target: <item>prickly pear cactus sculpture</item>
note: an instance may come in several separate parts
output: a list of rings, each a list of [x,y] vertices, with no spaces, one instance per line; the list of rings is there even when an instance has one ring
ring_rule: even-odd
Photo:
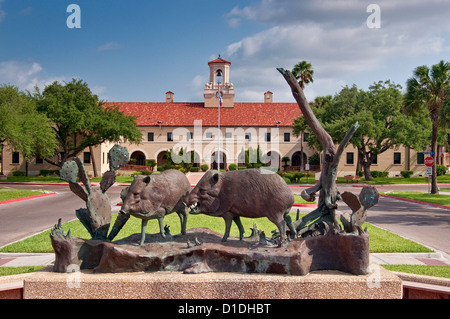
[[[69,183],[70,189],[86,203],[87,208],[81,208],[76,211],[76,215],[91,235],[93,240],[105,240],[109,229],[111,218],[111,205],[109,197],[105,192],[115,183],[116,177],[116,170],[125,165],[128,161],[129,155],[127,149],[119,145],[115,145],[108,154],[110,165],[110,170],[104,174],[100,183],[100,189],[94,189],[91,185],[82,162],[77,156],[73,161],[69,161],[64,164],[60,172],[61,178]],[[81,181],[84,187],[77,183],[77,177]]]

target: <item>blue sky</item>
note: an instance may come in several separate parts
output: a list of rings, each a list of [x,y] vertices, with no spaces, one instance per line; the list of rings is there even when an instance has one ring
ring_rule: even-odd
[[[214,0],[165,1],[123,0],[44,0],[0,0],[0,83],[9,83],[30,91],[36,85],[42,88],[53,81],[69,81],[74,77],[86,81],[93,92],[108,101],[164,101],[166,90],[175,91],[175,101],[202,101],[204,84],[208,81],[208,62],[219,55],[232,62],[230,76],[235,88],[236,96],[235,101],[263,101],[263,93],[268,90],[274,92],[274,101],[285,102],[293,101],[290,91],[276,67],[292,68],[297,61],[306,60],[311,62],[315,71],[315,82],[307,86],[305,93],[310,100],[319,95],[334,94],[344,86],[355,84],[363,90],[376,81],[389,79],[403,86],[415,67],[425,64],[431,65],[443,60],[450,61],[450,0],[370,0],[313,0],[309,1],[291,0],[218,1]],[[73,3],[81,7],[81,29],[69,29],[66,24],[68,5]],[[368,28],[366,21],[371,14],[366,9],[371,2],[380,7],[380,28]]]

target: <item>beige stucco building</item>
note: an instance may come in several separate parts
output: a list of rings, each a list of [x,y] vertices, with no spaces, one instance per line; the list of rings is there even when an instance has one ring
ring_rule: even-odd
[[[293,120],[302,114],[296,103],[273,103],[273,93],[269,91],[261,92],[261,101],[250,103],[235,102],[235,93],[230,74],[232,63],[220,58],[208,62],[210,79],[204,88],[204,101],[196,103],[189,102],[176,102],[173,91],[166,92],[164,102],[115,102],[124,113],[138,116],[137,124],[143,134],[143,141],[139,144],[120,143],[127,148],[134,163],[138,165],[144,165],[146,160],[154,159],[159,167],[166,164],[168,151],[183,149],[189,153],[195,153],[194,167],[206,164],[211,168],[227,168],[231,163],[240,164],[244,163],[244,151],[250,148],[254,150],[260,148],[268,165],[274,168],[280,168],[285,164],[281,161],[285,157],[289,158],[288,165],[293,169],[318,168],[308,164],[308,158],[317,152],[309,147],[306,143],[292,134]],[[401,146],[397,149],[391,149],[380,155],[372,166],[371,170],[388,171],[390,176],[398,176],[402,170],[414,170],[414,176],[425,175],[424,157],[422,153]],[[28,175],[37,175],[41,170],[58,168],[38,159],[33,159],[25,164],[20,154],[11,149],[6,144],[3,154],[3,173],[10,176],[14,170],[28,171]],[[107,154],[113,143],[104,143],[94,148],[92,155],[87,148],[78,156],[83,160],[87,171],[93,174],[94,166],[99,175],[109,170]],[[351,145],[344,151],[338,169],[338,176],[355,175],[357,160],[357,150]],[[440,162],[447,165],[446,153],[442,154]],[[172,153],[172,159],[181,160]]]

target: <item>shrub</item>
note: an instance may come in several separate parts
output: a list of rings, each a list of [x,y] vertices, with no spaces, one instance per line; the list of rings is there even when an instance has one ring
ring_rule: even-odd
[[[413,173],[413,171],[409,170],[403,170],[402,172],[401,170],[401,175],[405,178],[410,178]]]
[[[25,171],[15,170],[16,171],[12,171],[13,176],[21,176],[19,177],[23,176],[26,176],[26,172]]]
[[[59,176],[59,170],[52,170],[42,169],[44,170],[40,170],[39,175],[44,176],[48,176],[55,175]]]
[[[230,171],[233,170],[237,170],[237,165],[233,163],[228,166],[228,167]]]
[[[373,178],[382,177],[387,177],[389,173],[390,172],[382,171],[371,171],[371,174]]]
[[[445,175],[447,170],[447,167],[445,165],[437,164],[436,167],[436,175],[438,176]]]
[[[200,168],[198,167],[191,167],[190,170],[190,172],[199,172]]]
[[[132,176],[143,175],[151,175],[152,173],[152,171],[144,170],[140,171],[137,171],[132,174]]]
[[[300,172],[292,172],[290,173],[285,173],[284,176],[285,177],[289,179],[291,183],[299,183],[301,178],[304,176],[304,173]]]
[[[200,167],[203,172],[207,171],[209,168],[208,164],[202,164],[201,167]]]

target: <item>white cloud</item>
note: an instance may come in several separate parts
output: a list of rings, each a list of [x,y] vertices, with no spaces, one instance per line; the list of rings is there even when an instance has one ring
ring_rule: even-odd
[[[401,63],[405,59],[422,59],[431,55],[436,56],[448,57],[450,52],[450,21],[447,17],[450,7],[450,1],[434,0],[426,2],[416,0],[404,2],[398,0],[380,1],[382,25],[381,29],[369,29],[365,21],[370,14],[365,11],[370,1],[344,0],[322,0],[308,1],[286,0],[262,0],[257,4],[241,8],[236,7],[225,16],[229,19],[248,20],[270,24],[266,30],[246,37],[227,46],[226,58],[232,62],[231,79],[235,84],[237,100],[242,101],[262,95],[265,90],[274,91],[274,100],[285,101],[293,101],[292,95],[284,80],[275,68],[280,67],[291,69],[298,61],[305,60],[311,62],[315,72],[314,82],[306,87],[305,93],[310,100],[317,95],[333,94],[341,89],[345,84],[352,85],[354,79],[359,78],[366,73],[372,82],[386,79],[395,72],[391,67]],[[382,71],[387,75],[385,79],[373,78],[373,74]],[[404,76],[405,82],[410,72]]]
[[[63,82],[66,78],[62,76],[56,77],[48,77],[43,74],[43,68],[39,63],[35,62],[11,61],[7,61],[3,62],[0,62],[0,83],[13,85],[17,86],[20,90],[26,90],[33,92],[36,85],[41,91],[46,85],[50,84],[55,81]]]
[[[6,13],[2,8],[2,4],[3,0],[0,0],[0,24],[3,21],[6,15]]]
[[[116,42],[109,42],[99,46],[97,49],[98,52],[109,51],[122,49],[120,48],[124,47],[120,44]]]

